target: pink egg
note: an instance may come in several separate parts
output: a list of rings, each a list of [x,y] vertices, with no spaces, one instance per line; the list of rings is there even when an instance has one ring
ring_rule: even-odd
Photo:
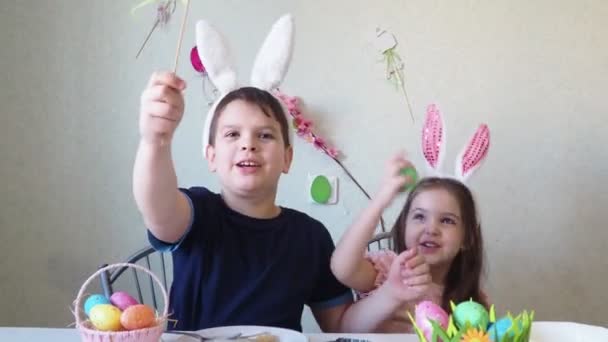
[[[206,70],[202,61],[201,60],[196,46],[194,46],[191,50],[190,59],[191,57],[191,63],[194,69],[198,72],[202,73],[206,73]]]
[[[422,331],[427,340],[430,341],[432,340],[432,335],[433,329],[431,324],[429,320],[433,320],[437,322],[443,329],[447,329],[449,321],[449,315],[438,305],[430,301],[424,301],[416,305],[415,312],[415,318],[416,324]]]
[[[130,306],[139,304],[137,300],[136,300],[126,292],[122,291],[118,292],[114,292],[110,298],[111,303],[122,311],[123,311]]]

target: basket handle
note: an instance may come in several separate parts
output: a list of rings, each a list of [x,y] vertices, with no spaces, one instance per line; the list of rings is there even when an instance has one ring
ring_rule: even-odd
[[[79,291],[76,299],[74,304],[75,308],[74,314],[76,319],[76,325],[80,327],[83,321],[82,316],[83,318],[84,313],[82,307],[82,302],[85,292],[87,288],[94,279],[102,273],[109,270],[117,268],[126,267],[133,268],[144,272],[151,276],[152,278],[160,288],[163,296],[164,302],[164,308],[163,312],[162,317],[167,317],[168,313],[168,296],[166,290],[161,282],[154,273],[146,268],[136,264],[130,263],[116,263],[104,267],[98,270],[87,279],[81,287]]]

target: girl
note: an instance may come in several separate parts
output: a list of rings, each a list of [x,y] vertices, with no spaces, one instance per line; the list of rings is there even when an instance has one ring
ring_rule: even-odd
[[[407,316],[407,310],[413,314],[415,305],[424,300],[433,301],[450,313],[449,301],[460,302],[471,298],[487,306],[485,298],[480,288],[480,281],[483,265],[483,248],[481,231],[472,194],[464,184],[455,179],[434,177],[422,179],[411,191],[403,208],[392,229],[394,251],[382,251],[366,254],[367,245],[373,234],[382,213],[410,180],[400,172],[411,164],[402,156],[398,154],[388,162],[387,171],[381,189],[361,215],[346,232],[338,244],[331,260],[331,268],[338,280],[362,294],[361,304],[368,303],[349,313],[349,320],[356,322],[357,330],[390,333],[412,332],[412,327]]]

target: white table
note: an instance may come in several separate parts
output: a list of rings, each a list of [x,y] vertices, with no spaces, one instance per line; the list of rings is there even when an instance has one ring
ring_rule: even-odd
[[[566,322],[534,322],[532,330],[532,342],[608,342],[608,330],[607,328],[576,323]],[[80,336],[77,330],[73,329],[35,328],[22,328],[0,327],[0,342],[19,342],[23,341],[34,342],[40,341],[49,342],[80,342]],[[372,342],[418,342],[416,335],[406,334],[307,334],[311,342],[325,342],[334,340],[339,337],[350,337],[360,339],[366,339]],[[162,340],[168,342],[179,340],[179,336],[167,334]]]
[[[5,342],[35,342],[39,341],[50,342],[80,342],[80,336],[77,330],[73,329],[43,328],[22,328],[0,327],[0,341]],[[337,339],[339,337],[349,337],[361,339],[367,339],[373,342],[416,342],[418,341],[415,335],[405,334],[306,334],[309,338],[310,342],[325,342]],[[180,339],[179,335],[165,334],[162,341],[167,342],[176,341]]]

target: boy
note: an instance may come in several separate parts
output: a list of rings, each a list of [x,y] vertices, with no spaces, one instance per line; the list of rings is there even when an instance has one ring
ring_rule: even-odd
[[[285,114],[277,99],[267,91],[252,87],[239,88],[227,94],[216,106],[205,153],[211,170],[218,174],[222,189],[219,195],[201,187],[179,190],[171,156],[171,139],[184,111],[183,91],[186,84],[172,73],[157,73],[151,77],[148,87],[142,94],[140,121],[141,138],[134,169],[134,195],[147,227],[151,244],[160,251],[173,251],[174,280],[170,293],[171,318],[177,320],[176,330],[195,330],[222,325],[266,325],[301,330],[300,322],[304,303],[309,306],[323,331],[340,331],[342,316],[352,300],[352,292],[336,280],[330,269],[330,259],[334,245],[329,233],[321,223],[298,211],[277,206],[275,200],[280,174],[288,172],[293,155]]]

